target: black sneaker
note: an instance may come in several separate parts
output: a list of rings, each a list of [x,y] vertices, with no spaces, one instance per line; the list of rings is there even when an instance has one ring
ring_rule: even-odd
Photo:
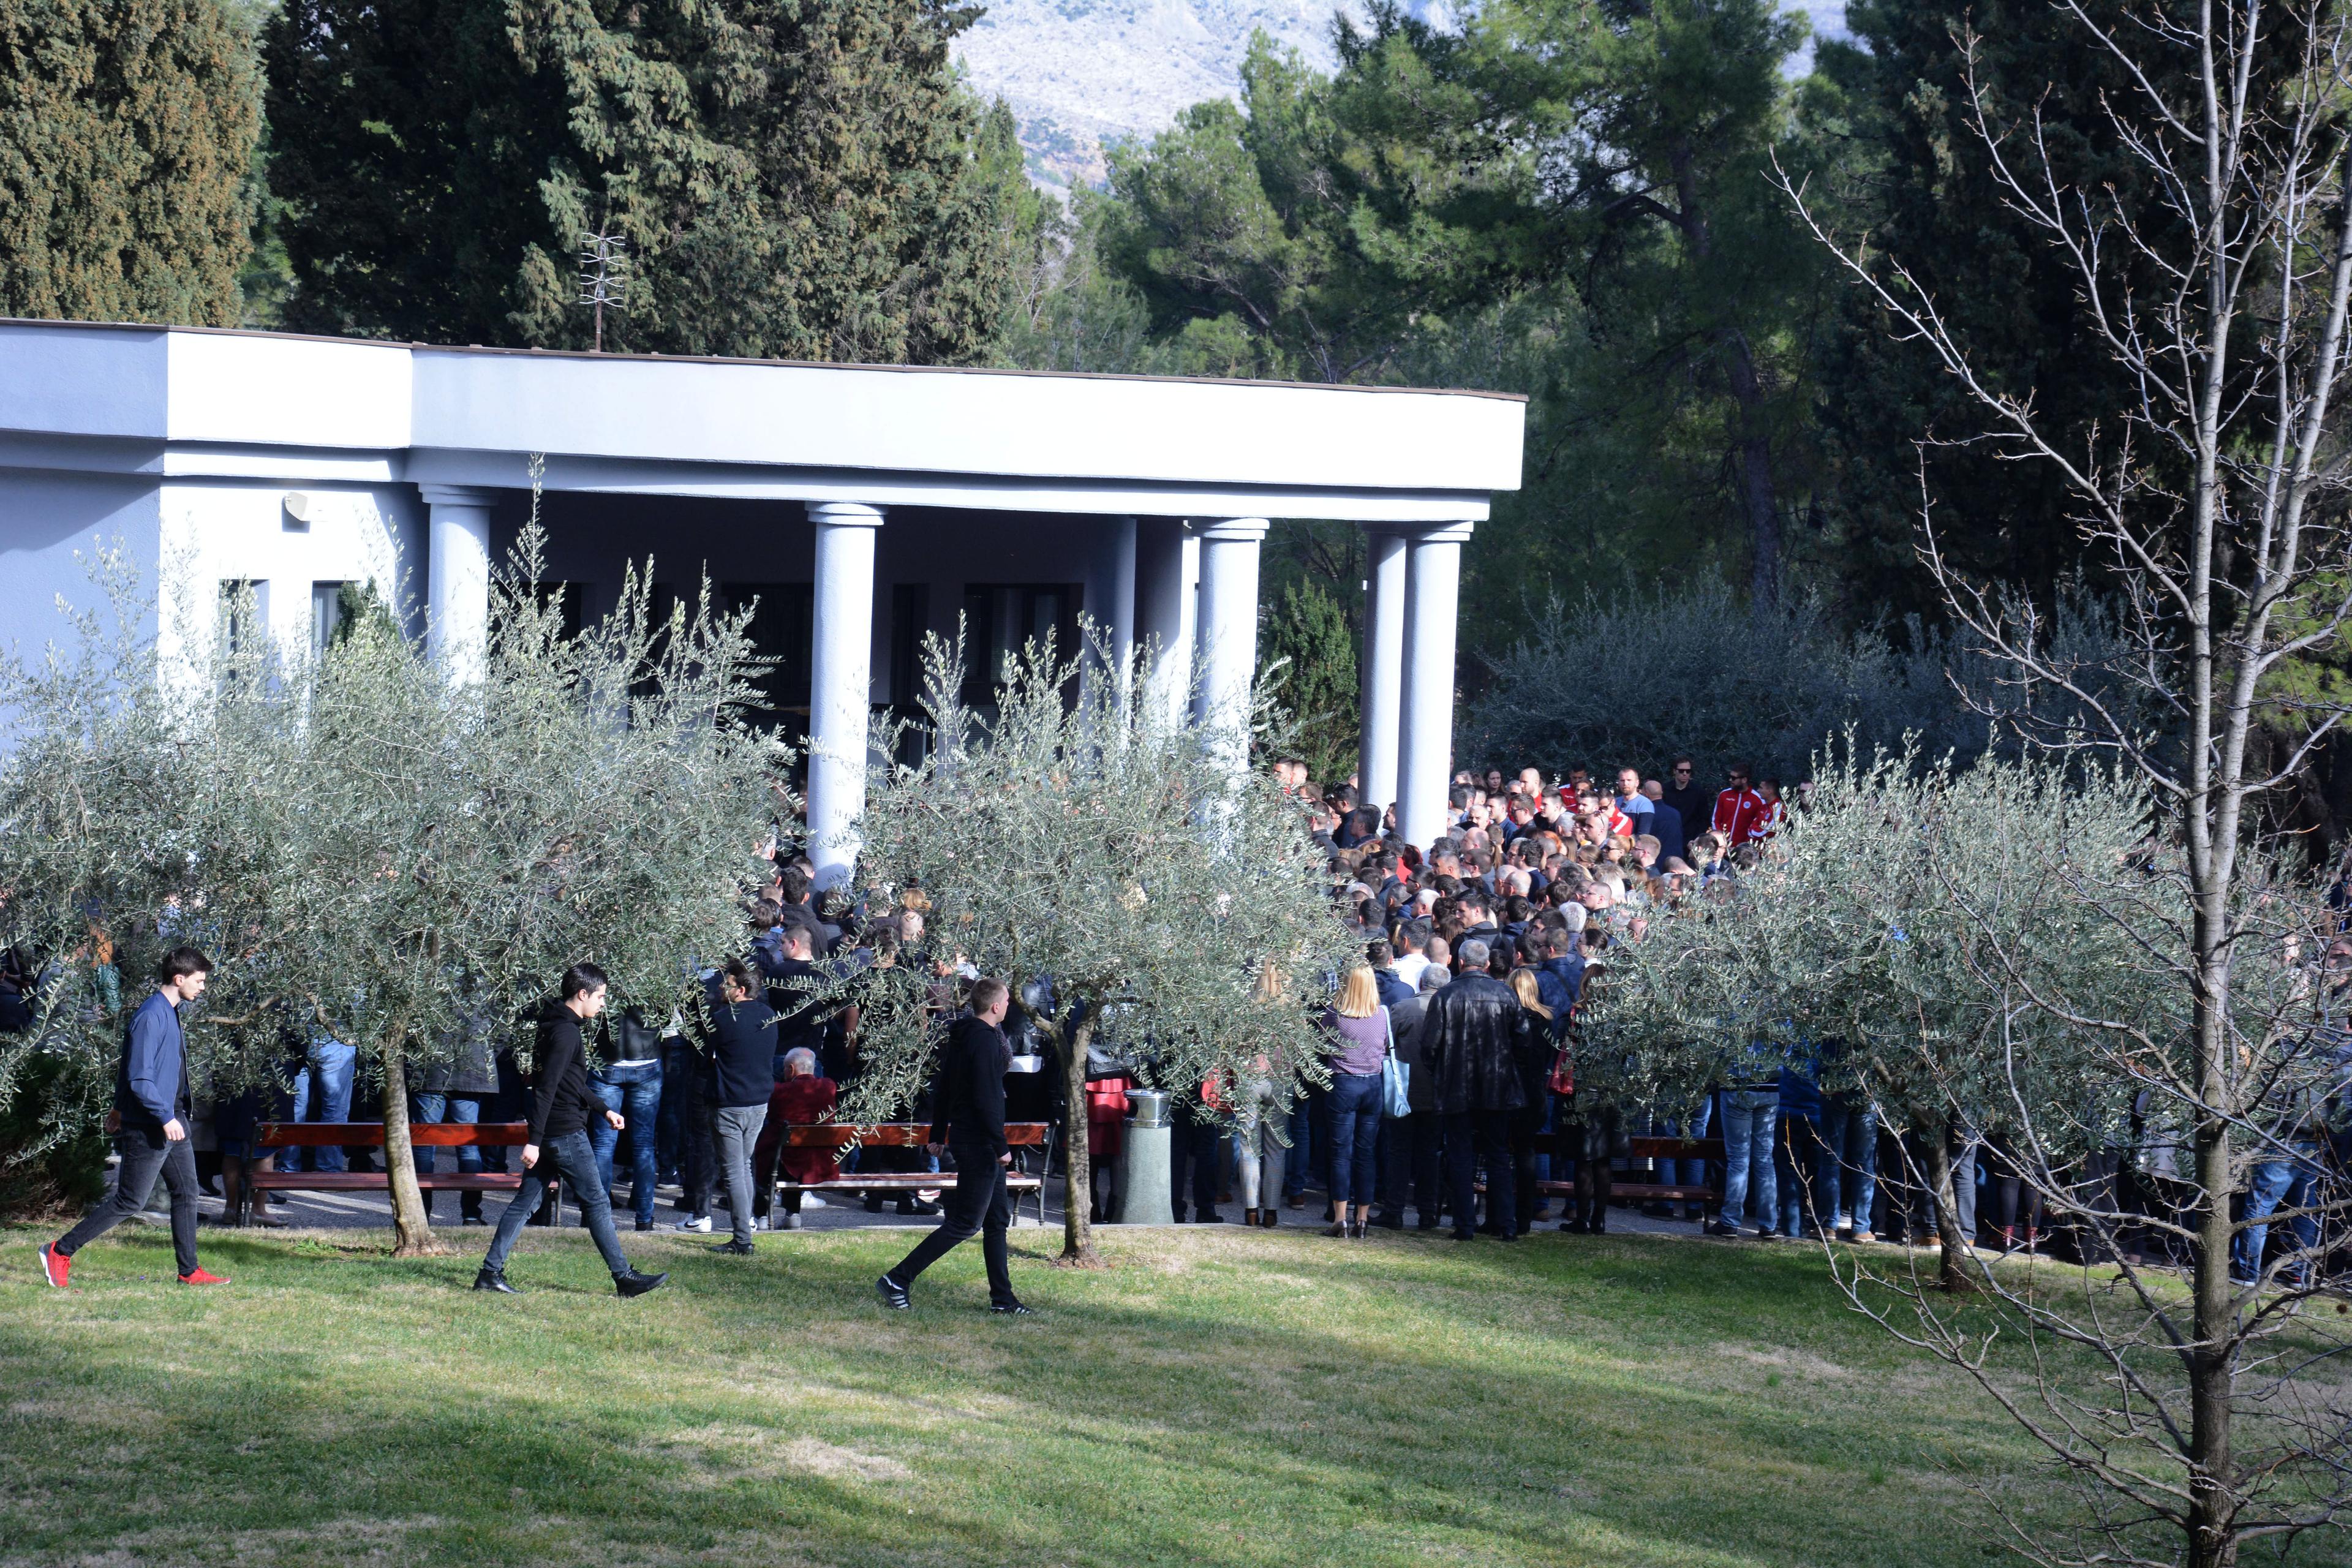
[[[667,1273],[646,1275],[632,1269],[625,1273],[614,1274],[614,1279],[618,1295],[625,1299],[632,1299],[653,1291],[664,1284],[668,1277]]]
[[[1008,1303],[992,1303],[989,1310],[992,1314],[1008,1315],[1037,1315],[1034,1310],[1018,1300]]]
[[[485,1267],[479,1270],[472,1288],[476,1290],[509,1294],[520,1294],[518,1290],[507,1281],[501,1270],[497,1270]]]
[[[727,1242],[710,1247],[709,1250],[717,1254],[738,1257],[749,1257],[754,1254],[755,1249],[752,1245],[730,1239]]]
[[[911,1310],[911,1299],[906,1288],[887,1274],[877,1279],[876,1289],[878,1299],[885,1308],[893,1310],[903,1311]]]
[[[1711,1237],[1736,1238],[1742,1234],[1738,1226],[1723,1221],[1719,1220],[1706,1226],[1704,1234]]]

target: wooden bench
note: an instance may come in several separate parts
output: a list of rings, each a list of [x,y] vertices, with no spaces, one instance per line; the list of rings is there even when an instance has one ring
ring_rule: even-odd
[[[1722,1194],[1711,1186],[1618,1181],[1612,1178],[1610,1199],[1612,1204],[1695,1202],[1710,1210],[1719,1206]],[[1636,1134],[1628,1140],[1632,1160],[1721,1160],[1725,1155],[1721,1139],[1683,1139]],[[1559,1158],[1580,1158],[1580,1152],[1571,1153],[1559,1134],[1545,1134],[1535,1139],[1535,1151]],[[1539,1181],[1536,1188],[1545,1195],[1573,1195],[1576,1190],[1574,1182]]]
[[[240,1226],[248,1225],[257,1191],[389,1192],[390,1180],[387,1172],[304,1172],[248,1171],[233,1222]],[[255,1142],[262,1150],[355,1146],[382,1148],[384,1137],[382,1123],[272,1122],[261,1124]],[[410,1139],[415,1148],[521,1147],[529,1142],[527,1123],[411,1123]],[[417,1180],[422,1191],[509,1192],[519,1190],[524,1178],[518,1173],[418,1172]],[[557,1224],[561,1224],[561,1184],[555,1194]]]
[[[845,1150],[853,1147],[923,1148],[929,1142],[929,1124],[893,1123],[860,1127],[843,1123],[790,1125],[781,1140],[781,1148]],[[953,1174],[940,1172],[849,1172],[823,1181],[804,1184],[793,1180],[779,1167],[776,1193],[906,1194],[953,1185]],[[1006,1124],[1006,1142],[1013,1149],[1048,1146],[1049,1123],[1013,1122]],[[1014,1170],[1006,1174],[1017,1214],[1022,1194],[1036,1194],[1039,1223],[1044,1224],[1043,1176]]]

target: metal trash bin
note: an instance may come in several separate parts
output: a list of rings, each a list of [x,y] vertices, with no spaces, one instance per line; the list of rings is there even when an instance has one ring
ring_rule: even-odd
[[[1118,1225],[1172,1225],[1171,1177],[1172,1130],[1169,1118],[1170,1094],[1160,1089],[1132,1089],[1127,1091],[1130,1114],[1126,1121]]]

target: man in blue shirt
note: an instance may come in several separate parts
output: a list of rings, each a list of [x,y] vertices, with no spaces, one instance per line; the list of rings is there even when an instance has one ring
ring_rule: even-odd
[[[193,1115],[179,1005],[204,994],[211,962],[194,947],[179,947],[166,955],[157,970],[158,989],[134,1012],[118,1067],[116,1092],[118,1175],[115,1191],[63,1237],[42,1251],[47,1281],[55,1289],[67,1287],[72,1258],[83,1246],[145,1209],[159,1173],[170,1192],[172,1230],[178,1277],[184,1284],[205,1285],[227,1282],[198,1267],[196,1246],[199,1187],[188,1132]]]

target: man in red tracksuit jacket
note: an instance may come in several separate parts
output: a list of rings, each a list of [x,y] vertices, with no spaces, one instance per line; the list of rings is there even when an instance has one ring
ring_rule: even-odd
[[[1747,765],[1736,765],[1728,770],[1729,784],[1717,796],[1711,822],[1712,830],[1725,834],[1733,847],[1761,840],[1768,832],[1768,806],[1761,795],[1750,787],[1751,770]]]

